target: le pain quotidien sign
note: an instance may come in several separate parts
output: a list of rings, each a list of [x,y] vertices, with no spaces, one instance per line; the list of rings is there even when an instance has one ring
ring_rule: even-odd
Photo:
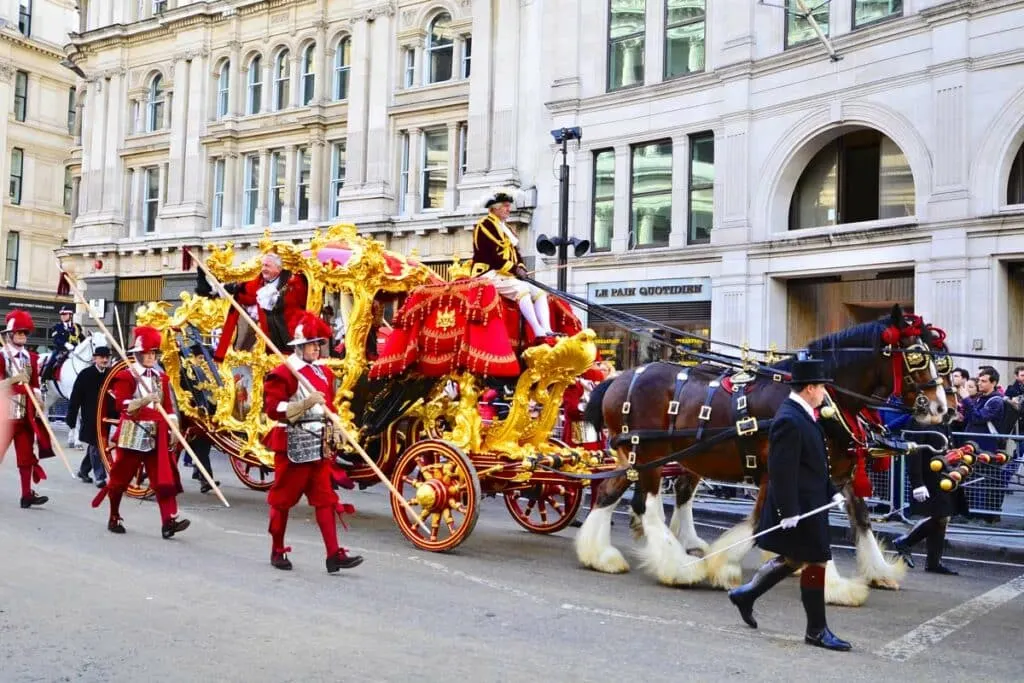
[[[709,301],[711,297],[711,278],[688,278],[641,281],[603,282],[588,284],[588,299],[597,303],[610,304],[626,304],[694,301]]]

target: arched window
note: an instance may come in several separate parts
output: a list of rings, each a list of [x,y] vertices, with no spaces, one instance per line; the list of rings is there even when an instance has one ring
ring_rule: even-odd
[[[1007,193],[1007,204],[1012,205],[1024,204],[1024,143],[1022,143],[1015,157],[1011,168]]]
[[[218,73],[217,80],[217,99],[216,116],[218,120],[229,114],[230,70],[230,62],[225,60],[222,64]]]
[[[312,101],[314,96],[315,76],[315,44],[310,44],[305,48],[302,58],[302,104],[307,105]]]
[[[249,114],[255,114],[259,113],[261,109],[262,91],[262,70],[261,57],[257,55],[252,58],[249,63],[248,70],[247,103],[246,112]]]
[[[441,13],[435,17],[430,26],[430,30],[427,39],[427,83],[435,83],[447,81],[452,78],[452,73],[454,53],[454,45],[451,27],[451,16],[447,13]]]
[[[279,111],[286,108],[289,104],[290,86],[290,55],[288,49],[283,49],[277,55],[274,61],[273,79],[274,95],[274,110]]]
[[[349,80],[351,64],[351,39],[347,37],[340,39],[335,52],[334,67],[334,75],[333,98],[336,100],[344,100],[348,98],[349,88]]]
[[[876,130],[860,129],[843,135],[829,143],[812,158],[803,171],[791,200],[789,226],[790,230],[911,216],[915,213],[915,190],[911,169],[902,151],[894,141]]]
[[[158,130],[163,127],[164,118],[165,92],[162,85],[162,76],[158,74],[153,77],[151,82],[147,99],[146,131],[150,132]]]

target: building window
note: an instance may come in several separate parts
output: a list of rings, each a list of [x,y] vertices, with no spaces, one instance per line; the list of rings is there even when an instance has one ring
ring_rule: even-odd
[[[297,220],[302,221],[308,220],[309,214],[309,195],[311,172],[311,156],[307,148],[299,148],[297,151],[297,167],[298,171],[297,182]]]
[[[32,16],[32,0],[20,0],[19,11],[18,28],[20,32],[27,37],[31,36]]]
[[[790,230],[910,216],[915,212],[915,189],[910,167],[902,151],[891,139],[875,130],[866,129],[849,133],[831,142],[815,155],[803,171],[791,201],[789,223]]]
[[[167,9],[168,5],[168,0],[153,0],[152,5],[152,12],[154,16],[162,15]]]
[[[20,122],[24,122],[26,118],[28,83],[28,73],[18,70],[16,74],[14,100],[14,107],[16,120]]]
[[[816,38],[816,34],[810,21],[805,14],[801,13],[795,0],[786,0],[785,46],[788,48],[805,43]],[[824,35],[829,36],[829,20],[830,2],[819,2],[813,5],[813,0],[807,0],[805,4],[814,20],[818,25]]]
[[[22,149],[14,147],[11,152],[10,174],[9,187],[9,196],[11,203],[17,205],[21,203],[22,193],[24,154]]]
[[[458,134],[458,154],[459,162],[458,179],[460,180],[466,175],[468,164],[468,125],[464,123],[459,125]]]
[[[666,9],[665,61],[665,79],[681,75],[705,71],[705,0],[667,0]]]
[[[423,134],[424,145],[422,161],[422,209],[440,209],[444,207],[444,195],[447,187],[448,169],[448,133],[446,129],[427,131]]]
[[[903,14],[903,0],[853,0],[853,27],[857,28]]]
[[[404,62],[403,85],[406,88],[412,88],[415,82],[415,50],[408,48],[403,51],[404,55]]]
[[[165,98],[165,92],[162,86],[162,76],[158,74],[151,81],[147,102],[147,115],[146,128],[147,132],[159,130],[163,125]]]
[[[224,61],[221,66],[218,76],[217,83],[217,110],[216,108],[217,119],[221,119],[229,114],[230,98],[229,100],[230,88],[230,61]]]
[[[714,134],[709,132],[689,136],[690,156],[688,206],[689,227],[687,241],[691,244],[702,244],[710,242],[713,218],[715,168],[714,163]]]
[[[76,109],[76,89],[72,87],[69,88],[68,99],[67,122],[69,135],[74,135],[75,131],[77,114]]]
[[[1012,205],[1024,204],[1024,144],[1022,144],[1017,153],[1011,167],[1007,195],[1007,204]]]
[[[6,243],[5,268],[5,285],[10,288],[16,288],[18,283],[18,272],[20,245],[20,234],[16,231],[8,231]]]
[[[594,168],[591,242],[593,251],[605,251],[610,249],[613,229],[614,197],[615,155],[614,150],[607,149],[594,151]]]
[[[609,14],[608,81],[607,87],[609,91],[642,84],[644,79],[645,26],[646,0],[610,0]]]
[[[70,215],[72,214],[73,191],[74,187],[72,171],[71,167],[65,167],[63,205],[65,214]]]
[[[334,89],[333,96],[335,100],[344,100],[348,98],[349,88],[349,81],[351,65],[351,40],[347,37],[340,40],[335,52],[334,71]]]
[[[401,137],[400,146],[400,156],[399,203],[399,215],[405,215],[408,209],[406,199],[409,192],[410,156],[410,148],[411,142],[409,133],[403,133]]]
[[[671,230],[672,180],[672,140],[666,140],[634,146],[631,153],[630,248],[639,247],[664,246],[668,244]]]
[[[313,100],[315,84],[315,44],[310,44],[304,49],[302,60],[302,102],[303,106],[310,104]]]
[[[331,214],[331,218],[337,218],[340,214],[340,209],[341,201],[339,197],[340,192],[344,185],[346,170],[346,151],[345,142],[337,142],[332,145],[331,166],[331,176],[330,195],[331,203],[330,207]]]
[[[160,174],[158,168],[147,168],[145,170],[144,205],[143,226],[145,234],[150,234],[155,232],[160,196]]]
[[[245,158],[245,181],[243,193],[244,225],[249,226],[254,225],[256,221],[256,216],[259,190],[260,160],[259,155],[255,154],[248,154]]]
[[[224,206],[225,176],[226,166],[225,159],[221,158],[214,161],[213,174],[212,220],[212,228],[223,228]]]
[[[274,62],[274,74],[273,78],[274,98],[274,110],[279,111],[284,109],[289,105],[290,83],[290,66],[289,51],[286,49],[280,51],[277,55]]]
[[[472,41],[472,36],[468,36],[463,39],[463,46],[461,70],[461,77],[465,79],[470,77],[471,73]]]
[[[248,69],[247,108],[247,113],[251,115],[259,113],[261,109],[262,91],[262,68],[260,56],[256,56],[251,59]]]
[[[435,17],[430,26],[430,30],[427,39],[427,83],[435,83],[447,81],[452,78],[454,51],[454,45],[451,28],[451,16],[447,13],[441,13]]]
[[[284,196],[286,184],[286,160],[284,151],[278,150],[272,152],[270,156],[270,223],[278,223],[282,221],[283,217]]]

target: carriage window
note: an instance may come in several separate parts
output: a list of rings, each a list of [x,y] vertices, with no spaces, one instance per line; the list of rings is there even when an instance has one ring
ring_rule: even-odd
[[[630,247],[667,246],[671,230],[672,180],[672,140],[633,146],[631,158],[630,235]]]
[[[854,10],[853,27],[857,28],[890,18],[902,15],[903,9],[903,0],[854,0]]]
[[[1007,193],[1007,204],[1013,205],[1024,204],[1024,144],[1022,144],[1018,151],[1013,163],[1011,169]]]
[[[785,16],[785,47],[788,48],[803,44],[816,38],[816,33],[812,25],[812,21],[800,12],[798,4],[793,0],[787,0]],[[829,36],[829,20],[830,2],[813,3],[809,1],[804,3],[810,11],[811,16],[825,36]]]
[[[607,91],[643,84],[644,79],[645,54],[646,0],[609,0],[608,76]]]
[[[890,138],[874,130],[859,130],[845,135],[829,143],[815,155],[804,170],[791,200],[789,226],[790,230],[911,216],[915,213],[915,189],[910,167],[902,151]]]
[[[592,219],[592,239],[593,251],[605,251],[610,249],[613,230],[614,198],[615,150],[607,149],[594,152],[594,173]]]

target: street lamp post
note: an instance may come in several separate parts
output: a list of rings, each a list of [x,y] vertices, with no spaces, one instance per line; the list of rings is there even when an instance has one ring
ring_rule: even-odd
[[[551,133],[556,143],[561,145],[562,158],[559,177],[559,194],[560,198],[559,213],[559,232],[557,237],[550,238],[543,234],[539,236],[536,245],[537,251],[550,257],[557,253],[557,288],[561,291],[567,291],[567,270],[568,246],[573,246],[575,256],[580,257],[589,250],[590,244],[589,240],[568,236],[569,194],[569,167],[567,162],[568,144],[570,140],[582,140],[582,129],[578,127],[554,129]]]

